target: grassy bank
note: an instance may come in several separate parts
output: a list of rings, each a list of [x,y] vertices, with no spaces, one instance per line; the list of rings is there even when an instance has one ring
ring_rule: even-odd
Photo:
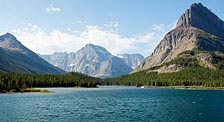
[[[51,91],[39,89],[31,88],[27,88],[25,89],[21,89],[18,91],[14,89],[13,89],[9,91],[4,90],[0,91],[0,93],[51,93]]]

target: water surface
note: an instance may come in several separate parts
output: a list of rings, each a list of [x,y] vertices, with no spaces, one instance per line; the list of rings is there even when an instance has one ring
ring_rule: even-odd
[[[43,122],[47,121],[54,122],[72,122],[76,121],[85,122],[113,122],[118,121],[123,122],[127,122],[131,121],[136,122],[208,122],[219,122],[224,121],[224,91],[220,90],[186,90],[164,89],[143,88],[145,89],[131,87],[102,87],[98,88],[48,88],[54,93],[27,93],[5,94],[0,94],[0,122],[28,122],[32,121],[39,122]]]

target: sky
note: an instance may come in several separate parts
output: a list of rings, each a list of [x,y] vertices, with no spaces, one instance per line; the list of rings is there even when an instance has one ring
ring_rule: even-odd
[[[2,35],[8,32],[13,34],[20,42],[33,51],[40,54],[51,54],[55,52],[75,52],[80,49],[86,44],[92,43],[93,44],[105,47],[110,52],[115,55],[126,53],[132,54],[137,53],[147,56],[151,54],[156,46],[161,40],[166,33],[175,27],[176,22],[183,13],[189,8],[191,4],[200,2],[212,11],[220,18],[224,20],[224,0],[1,0],[0,15],[0,34]]]

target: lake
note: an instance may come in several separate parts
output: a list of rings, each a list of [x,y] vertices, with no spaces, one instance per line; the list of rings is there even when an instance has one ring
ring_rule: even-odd
[[[0,94],[0,122],[43,122],[47,121],[52,122],[62,122],[60,121],[69,122],[118,122],[161,122],[220,122],[224,121],[224,90],[187,90],[167,89],[145,88],[144,89],[133,87],[108,87],[92,88],[47,88],[54,93],[26,93],[4,94]]]

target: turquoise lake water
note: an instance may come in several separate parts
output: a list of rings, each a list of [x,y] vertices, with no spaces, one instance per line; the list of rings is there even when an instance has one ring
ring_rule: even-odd
[[[198,122],[224,122],[224,91],[220,90],[187,90],[165,89],[160,89],[144,88],[144,89],[132,87],[101,87],[99,88],[48,88],[54,93],[27,93],[5,94],[0,94],[0,122],[63,122],[128,122]]]

